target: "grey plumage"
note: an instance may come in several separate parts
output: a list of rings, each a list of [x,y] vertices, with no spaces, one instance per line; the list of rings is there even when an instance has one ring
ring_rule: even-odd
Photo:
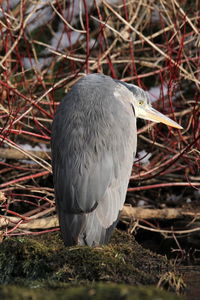
[[[66,245],[72,245],[76,244],[92,246],[107,243],[118,219],[119,213],[123,206],[133,161],[135,156],[137,141],[135,108],[138,100],[143,99],[147,102],[147,96],[143,90],[135,86],[126,84],[101,74],[92,74],[84,77],[76,83],[63,99],[56,112],[52,128],[52,162],[54,182],[56,201],[62,235]]]

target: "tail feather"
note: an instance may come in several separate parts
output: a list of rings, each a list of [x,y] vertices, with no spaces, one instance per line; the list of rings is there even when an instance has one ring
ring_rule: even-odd
[[[59,216],[59,220],[60,224],[61,232],[64,242],[66,246],[72,246],[78,244],[78,238],[79,234],[83,227],[85,222],[85,215],[79,214],[81,215],[73,214],[68,214],[64,212],[60,212]]]
[[[66,246],[70,246],[78,244],[79,245],[95,246],[103,244],[107,244],[111,235],[111,234],[117,223],[117,219],[113,224],[107,228],[103,227],[98,220],[96,213],[96,209],[92,212],[87,214],[71,214],[61,213],[59,217],[60,221],[61,232]]]

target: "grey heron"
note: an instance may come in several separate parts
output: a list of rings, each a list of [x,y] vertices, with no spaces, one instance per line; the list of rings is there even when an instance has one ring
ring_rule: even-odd
[[[134,85],[125,83],[102,74],[90,74],[82,78],[74,85],[61,102],[56,112],[52,127],[52,165],[56,202],[62,236],[65,244],[69,246],[77,244],[82,245],[97,246],[108,242],[111,234],[116,225],[125,200],[128,184],[134,158],[136,153],[137,137],[136,117],[161,123],[180,129],[180,125],[152,108],[145,91]]]

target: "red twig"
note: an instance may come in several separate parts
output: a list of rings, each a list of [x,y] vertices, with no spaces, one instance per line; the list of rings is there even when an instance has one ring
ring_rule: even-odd
[[[200,183],[198,182],[172,182],[168,183],[163,183],[151,185],[137,187],[129,188],[128,189],[129,192],[136,191],[148,190],[153,189],[166,187],[181,186],[189,186],[197,189],[198,186],[200,186]]]
[[[20,178],[6,182],[0,185],[0,189],[1,188],[11,185],[21,182],[27,181],[28,180],[33,179],[47,175],[51,172],[47,171],[44,171],[42,172],[38,172],[40,173],[33,174],[26,176],[24,176]]]

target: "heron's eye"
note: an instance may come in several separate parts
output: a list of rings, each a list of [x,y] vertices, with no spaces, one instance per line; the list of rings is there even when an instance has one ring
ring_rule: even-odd
[[[144,105],[144,101],[143,100],[139,100],[139,105],[143,106]]]

